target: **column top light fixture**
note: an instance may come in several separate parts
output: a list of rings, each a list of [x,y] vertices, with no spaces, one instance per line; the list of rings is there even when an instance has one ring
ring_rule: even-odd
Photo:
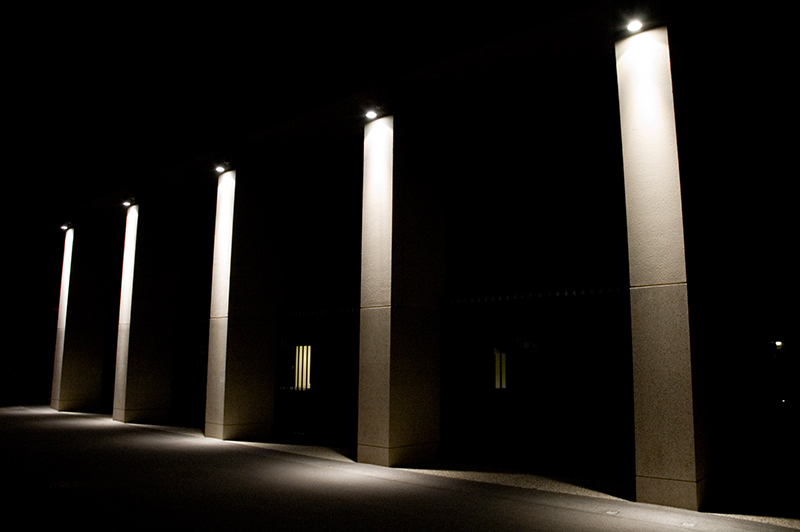
[[[225,172],[225,167],[221,165],[217,165],[215,169],[218,173],[222,173]]]
[[[365,116],[369,119],[373,119],[377,117],[377,112],[373,110],[369,110],[366,114]]]
[[[627,30],[631,32],[636,32],[642,29],[643,25],[642,22],[637,19],[633,19],[635,20],[631,20],[627,26]]]

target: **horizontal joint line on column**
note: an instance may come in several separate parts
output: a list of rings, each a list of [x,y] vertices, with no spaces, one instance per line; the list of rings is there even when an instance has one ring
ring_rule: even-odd
[[[630,286],[630,289],[648,288],[652,287],[673,286],[687,285],[688,284],[685,280],[681,282],[667,283],[656,284],[642,285]]]
[[[393,306],[389,305],[378,305],[374,306],[364,306],[360,307],[360,310],[371,309],[391,308]]]
[[[226,319],[228,318],[227,314],[226,316],[210,316],[210,319],[214,320],[215,319]]]
[[[640,475],[637,475],[638,478],[644,478],[658,480],[672,481],[677,482],[695,483],[702,482],[703,478],[695,480],[689,480],[669,478]]]

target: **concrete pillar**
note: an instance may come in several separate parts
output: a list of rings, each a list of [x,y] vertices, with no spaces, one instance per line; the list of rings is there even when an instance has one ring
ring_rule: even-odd
[[[51,397],[51,408],[58,410],[63,410],[66,405],[62,405],[62,396],[61,391],[62,385],[67,309],[74,237],[74,228],[68,228],[65,233],[65,239],[58,313],[57,320],[57,330],[54,369]]]
[[[139,213],[139,205],[131,205],[127,209],[125,239],[124,246],[118,329],[114,387],[113,420],[128,421],[136,416],[131,410],[131,401],[128,401],[127,387],[129,366],[128,361],[131,319],[132,297],[136,244]]]
[[[634,35],[616,44],[616,51],[627,214],[634,388],[636,491],[638,501],[695,509],[700,506],[705,483],[705,462],[700,455],[700,442],[696,438],[687,291],[680,184],[667,28],[658,28]]]
[[[212,276],[205,425],[205,436],[221,439],[263,439],[268,437],[272,424],[275,380],[274,365],[277,347],[275,310],[277,306],[276,295],[270,290],[277,285],[275,270],[271,266],[275,250],[270,231],[276,225],[264,218],[265,205],[262,191],[251,190],[234,202],[237,185],[236,171],[230,169],[219,175]],[[234,220],[234,203],[237,213]]]
[[[72,248],[68,269],[62,273],[62,285],[52,391],[51,406],[57,410],[107,413],[111,410],[114,355],[116,344],[119,274],[122,255],[122,226],[103,209],[85,210],[76,222],[78,238],[71,231],[66,238],[65,252]]]
[[[236,183],[236,171],[230,170],[219,176],[217,198],[213,262],[210,320],[205,429],[206,436],[224,439],[229,435],[226,431],[226,411],[225,394],[227,359],[228,314],[235,189]]]
[[[120,247],[115,244],[121,241],[121,228],[102,211],[87,211],[78,222],[78,239],[70,232],[65,241],[72,250],[68,268],[62,274],[62,289],[59,313],[58,338],[51,401],[51,406],[59,411],[108,412],[111,407],[111,378],[107,379],[109,396],[104,395],[104,376],[113,364],[116,324],[115,314],[118,307],[117,276],[112,272],[119,271]],[[67,319],[67,305],[69,309],[69,319]]]
[[[413,237],[409,225],[420,221],[404,214],[414,195],[397,194],[393,175],[394,139],[393,117],[387,116],[369,123],[365,128],[360,321],[360,356],[357,460],[361,462],[387,466],[423,461],[436,453],[439,440],[439,371],[435,313],[429,304],[420,304],[419,292],[424,283],[414,274],[423,271],[414,268],[414,242],[397,234]],[[424,263],[425,259],[416,255],[416,263]]]
[[[164,250],[166,235],[171,235],[174,228],[165,226],[165,220],[157,215],[161,209],[155,206],[162,201],[151,199],[147,204],[143,218],[139,204],[127,208],[117,339],[113,419],[124,422],[151,423],[166,423],[170,420],[172,385],[172,321],[175,315],[172,287],[176,281],[169,281],[175,258]],[[134,286],[134,271],[137,280]]]

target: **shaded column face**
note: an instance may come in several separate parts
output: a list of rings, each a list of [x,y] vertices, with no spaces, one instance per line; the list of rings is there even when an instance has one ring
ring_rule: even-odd
[[[66,326],[67,309],[74,237],[74,229],[68,228],[65,234],[65,239],[63,259],[58,313],[57,322],[57,330],[53,379],[51,395],[51,407],[55,409],[60,409],[61,386]]]
[[[634,35],[616,44],[616,50],[627,216],[631,306],[637,493],[638,501],[697,509],[700,503],[704,478],[697,459],[694,423],[691,358],[681,196],[667,28],[659,28]]]

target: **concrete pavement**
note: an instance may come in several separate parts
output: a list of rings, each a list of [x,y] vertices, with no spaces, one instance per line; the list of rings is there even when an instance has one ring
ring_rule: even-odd
[[[205,438],[198,432],[114,422],[105,415],[59,413],[47,407],[0,407],[0,461],[7,514],[21,516],[25,526],[49,527],[80,526],[84,530],[112,529],[117,530],[401,530],[472,531],[537,530],[560,531],[657,531],[694,530],[736,532],[786,530],[799,524],[796,520],[761,522],[637,503],[611,497],[587,496],[504,485],[497,480],[476,482],[439,472],[392,469],[356,463],[329,449],[265,444],[245,444]]]

